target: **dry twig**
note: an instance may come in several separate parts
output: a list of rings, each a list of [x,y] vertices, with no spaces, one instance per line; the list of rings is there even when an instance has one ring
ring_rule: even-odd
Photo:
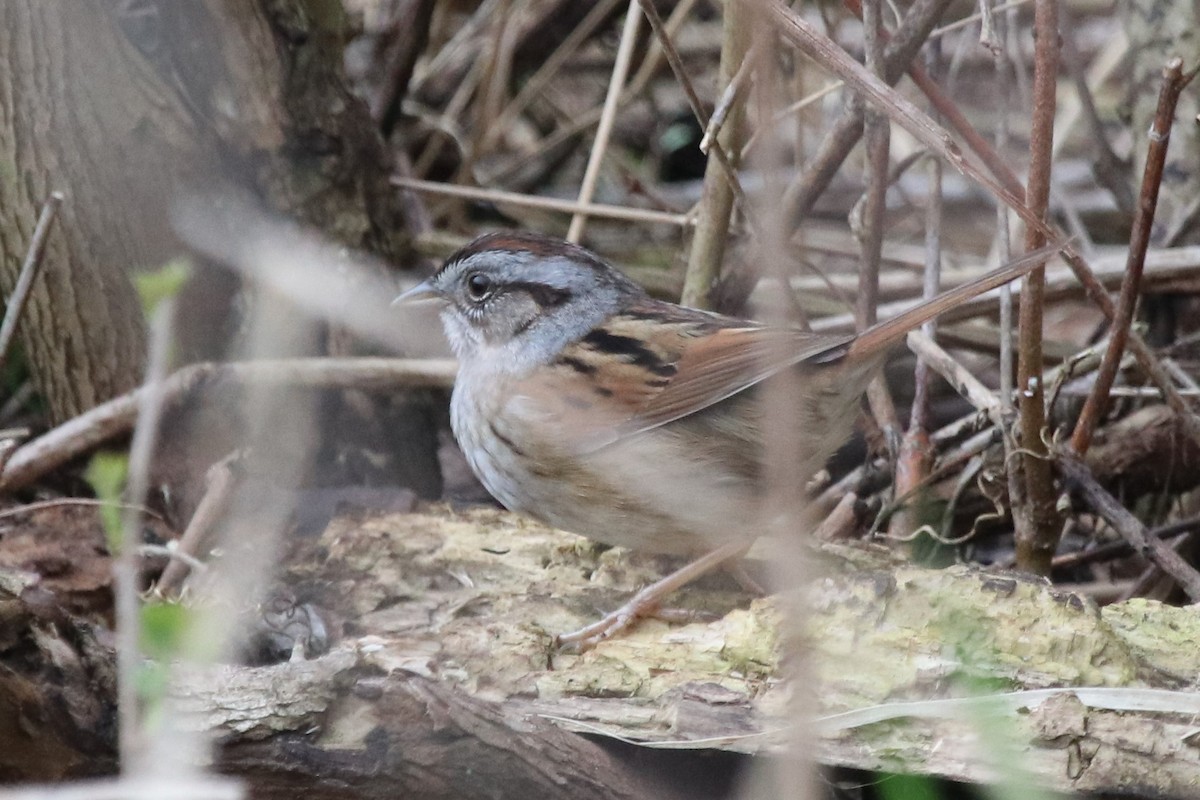
[[[946,132],[903,97],[893,93],[889,99],[888,90],[834,44],[782,4],[773,3],[769,7],[784,36],[873,101],[888,107],[890,116],[930,149],[941,156],[961,172],[975,179],[1016,212],[1027,225],[1038,230],[1049,239],[1061,240],[1061,233],[1032,211],[1022,200],[1019,180],[990,145],[976,134],[971,145],[997,177],[991,177],[965,158]],[[1189,436],[1200,443],[1200,419],[1176,389],[1169,375],[1142,338],[1134,333],[1129,339],[1129,346],[1139,364],[1162,391],[1169,406],[1179,415]],[[1115,315],[1115,306],[1083,256],[1067,241],[1060,247],[1062,256],[1083,286],[1088,297],[1111,320]],[[805,202],[811,203],[828,182],[814,189],[805,188]],[[949,108],[936,107],[953,124]],[[840,136],[858,135],[852,125],[850,131],[839,131]],[[967,130],[971,129],[963,118]]]
[[[225,364],[199,363],[183,368],[164,380],[161,386],[163,403],[172,404],[205,383],[221,380],[239,382],[290,385],[317,388],[355,388],[365,390],[388,390],[400,387],[450,387],[457,369],[455,362],[441,359],[403,359],[359,358],[337,359],[310,358],[286,360],[266,360]],[[12,491],[29,485],[52,470],[108,441],[128,433],[135,423],[139,406],[149,387],[142,387],[104,403],[46,433],[16,450],[0,477],[0,491]]]
[[[21,316],[34,281],[39,274],[50,229],[63,199],[62,192],[52,192],[43,206],[28,247],[26,256],[13,292],[7,300],[3,322],[0,326],[0,369],[4,365]]]
[[[632,59],[641,17],[638,8],[638,0],[631,0],[627,12],[602,114],[580,189],[578,199],[581,204],[590,204],[594,194],[604,156]],[[587,215],[577,211],[572,219],[566,238],[575,244],[581,241],[586,225]]]
[[[876,322],[880,265],[887,191],[889,183],[890,128],[886,114],[870,108],[864,117],[867,157],[867,188],[859,207],[861,211],[856,232],[860,242],[860,256],[858,291],[856,301],[856,323],[858,330],[865,330]],[[889,451],[894,455],[898,453],[901,429],[895,405],[883,379],[877,377],[868,388],[867,396],[873,414],[884,433]],[[881,0],[868,0],[864,5],[864,35],[866,51],[866,68],[881,78],[885,75],[881,30],[882,23]]]
[[[1021,467],[1024,477],[1024,503],[1012,509],[1016,530],[1017,564],[1019,568],[1047,576],[1060,533],[1060,521],[1055,505],[1056,496],[1047,448],[1042,438],[1042,431],[1046,424],[1044,399],[1042,346],[1045,276],[1044,266],[1027,274],[1022,283],[1018,320],[1017,377],[1018,423],[1021,433]],[[1036,0],[1034,25],[1035,55],[1034,87],[1030,142],[1030,168],[1024,203],[1039,221],[1045,221],[1049,199],[1059,43],[1056,0]],[[1026,226],[1024,245],[1026,252],[1046,245],[1045,225],[1038,227]]]
[[[725,155],[710,158],[706,167],[698,217],[689,255],[681,301],[685,305],[707,309],[711,304],[710,293],[719,275],[727,241],[735,194],[721,163],[721,157],[736,158],[743,148],[745,132],[743,108],[736,104],[730,112],[712,154],[720,152]],[[719,84],[722,90],[733,81],[747,54],[754,12],[749,4],[732,3],[725,6],[722,48],[719,71]]]
[[[842,113],[823,138],[815,154],[804,167],[784,196],[785,218],[792,219],[806,216],[862,136],[864,123],[864,109],[861,103],[852,102]],[[902,23],[885,47],[885,79],[888,84],[896,83],[912,62],[934,26],[949,5],[949,0],[917,0],[909,9]],[[805,23],[802,33],[789,35],[788,27],[783,29],[784,36],[808,51],[809,37],[824,38]],[[778,21],[781,14],[792,14],[786,7],[773,5],[769,6]],[[839,72],[831,69],[849,85],[856,85]],[[861,15],[861,8],[855,3],[850,7]],[[857,63],[846,57],[857,68]]]
[[[683,227],[691,225],[693,220],[687,215],[627,207],[558,199],[498,190],[457,185],[397,176],[393,176],[391,182],[396,186],[428,193],[553,211],[613,219],[656,224],[667,224]]]
[[[192,568],[189,558],[203,557],[212,538],[216,523],[229,507],[233,492],[235,475],[233,465],[243,456],[239,450],[216,463],[207,471],[205,493],[195,510],[184,532],[177,542],[176,551],[187,558],[173,558],[164,569],[155,587],[160,595],[167,598],[177,597],[184,582]]]
[[[1086,453],[1095,429],[1102,415],[1126,345],[1137,301],[1159,193],[1176,105],[1180,94],[1195,73],[1184,78],[1181,59],[1175,57],[1164,68],[1158,106],[1148,139],[1149,144],[1140,193],[1132,229],[1126,271],[1108,344],[1094,384],[1078,420],[1071,439],[1071,448],[1081,456]]]
[[[714,126],[719,130],[732,107],[736,105],[738,87],[752,71],[754,60],[752,53],[747,52],[737,73],[726,88],[726,94],[730,94],[730,100],[719,107],[710,120],[704,110],[685,66],[652,0],[638,0],[662,48],[664,54],[682,89],[695,118],[706,133],[700,149],[715,158],[724,172],[736,200],[744,206],[746,199],[739,181],[735,167],[724,149],[719,146],[710,151],[706,144],[709,139],[708,130]]]
[[[1193,602],[1200,602],[1200,573],[1183,559],[1177,552],[1161,539],[1150,535],[1143,524],[1115,498],[1100,485],[1080,458],[1068,449],[1062,449],[1057,454],[1056,462],[1066,484],[1081,495],[1095,511],[1109,523],[1130,545],[1137,554],[1151,561],[1176,580]]]

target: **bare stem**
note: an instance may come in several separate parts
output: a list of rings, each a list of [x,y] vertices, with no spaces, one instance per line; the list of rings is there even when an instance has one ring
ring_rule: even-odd
[[[579,193],[579,201],[585,204],[590,203],[592,199],[622,93],[622,88],[625,84],[633,54],[641,18],[638,8],[638,0],[631,0],[627,12],[602,114]],[[586,226],[587,215],[579,211],[573,218],[566,239],[577,244],[581,240]]]
[[[852,103],[839,117],[825,135],[818,147],[815,155],[805,164],[800,174],[784,196],[785,218],[792,219],[806,215],[827,187],[842,164],[863,134],[865,109],[861,103]],[[908,68],[936,23],[949,5],[949,0],[917,0],[908,11],[901,25],[885,47],[885,82],[894,85]],[[857,0],[847,0],[846,4],[852,11],[861,17],[861,7]],[[797,37],[788,36],[786,26],[782,31],[785,37],[802,47]],[[778,8],[772,8],[777,20],[782,13]]]
[[[1001,288],[999,322],[1000,326],[999,387],[1001,442],[1004,454],[1004,472],[1009,494],[1009,504],[1015,527],[1017,514],[1026,507],[1023,474],[1013,431],[1016,422],[1015,395],[1013,389],[1014,369],[1013,334],[1014,330],[1012,289],[1009,284]],[[1000,162],[998,154],[1007,150],[1009,138],[1008,116],[1009,110],[1009,77],[1010,71],[1008,39],[1012,26],[1012,15],[1007,19],[1001,19],[994,32],[997,38],[993,56],[999,115],[995,133],[996,147],[994,151],[985,142],[975,148],[976,152],[991,152],[1002,169],[999,173],[994,165],[990,167],[999,180],[1004,181],[1009,177],[1019,192],[1019,184],[1015,176],[1006,176],[1007,166]],[[1011,259],[1010,212],[1004,204],[997,204],[997,242],[1000,260]],[[978,137],[977,133],[963,117],[962,124]],[[993,164],[985,158],[985,163]]]
[[[710,292],[719,275],[724,255],[735,195],[720,160],[725,155],[734,167],[744,144],[745,128],[743,123],[744,111],[740,105],[735,105],[730,111],[712,154],[706,166],[703,189],[696,229],[689,255],[681,301],[685,305],[707,309],[711,305]],[[746,56],[750,38],[752,9],[745,3],[727,3],[724,7],[724,20],[722,50],[719,69],[719,85],[723,89],[732,82]]]
[[[1080,494],[1096,512],[1108,522],[1132,547],[1137,554],[1148,559],[1177,581],[1192,602],[1200,602],[1200,574],[1173,549],[1159,538],[1151,535],[1140,521],[1098,483],[1084,462],[1074,452],[1064,451],[1057,454],[1057,462],[1061,473],[1068,486]]]
[[[597,217],[685,227],[692,223],[687,215],[637,208],[558,199],[494,189],[481,188],[429,181],[395,175],[390,182],[398,187],[432,194],[481,200],[503,204]]]
[[[864,116],[868,163],[867,189],[861,206],[860,237],[861,260],[856,311],[858,330],[864,331],[876,322],[879,286],[879,275],[887,191],[889,183],[890,127],[886,114],[870,108]],[[882,378],[875,378],[867,393],[872,412],[883,431],[891,454],[898,455],[900,436],[900,424],[893,400]],[[863,7],[864,35],[867,68],[882,79],[885,73],[883,51],[881,0],[867,0]]]
[[[917,357],[913,378],[914,390],[909,424],[900,449],[894,479],[894,497],[911,496],[925,484],[933,467],[934,451],[929,435],[930,393],[933,371],[929,357],[913,347]],[[942,163],[935,157],[927,159],[929,186],[927,201],[925,235],[925,266],[923,276],[923,298],[931,301],[940,289],[942,221]],[[910,535],[921,525],[920,515],[911,510],[911,504],[907,503],[889,520],[889,533],[898,537]],[[922,327],[919,338],[935,347],[936,320],[931,320]],[[943,350],[940,354],[950,361],[941,365],[948,369],[960,368]],[[935,44],[930,49],[930,60],[936,60],[939,47]],[[909,342],[915,338],[910,333]]]
[[[1050,461],[1042,435],[1046,420],[1042,380],[1043,366],[1042,339],[1045,281],[1045,269],[1039,267],[1024,278],[1020,299],[1018,325],[1018,408],[1027,508],[1016,516],[1016,555],[1018,568],[1048,576],[1060,533],[1060,525]],[[1035,4],[1034,36],[1035,40],[1033,104],[1030,139],[1030,167],[1025,199],[1029,210],[1040,220],[1044,220],[1049,199],[1059,43],[1056,0],[1038,0]],[[1023,245],[1027,251],[1037,250],[1047,242],[1046,235],[1041,229],[1028,225]]]
[[[199,363],[182,368],[164,380],[161,390],[164,403],[174,403],[207,381],[227,380],[255,384],[355,388],[367,391],[391,391],[404,387],[438,387],[446,389],[452,385],[456,371],[456,362],[446,359],[313,358],[309,359],[263,360],[227,364]],[[29,485],[48,472],[104,443],[129,432],[137,419],[138,411],[151,388],[144,386],[104,403],[60,425],[18,449],[11,457],[0,476],[0,490],[12,491]]]
[[[691,109],[700,126],[706,130],[716,121],[716,117],[710,120],[703,107],[693,85],[691,78],[652,0],[638,0],[659,42],[665,56],[683,91]],[[708,151],[702,143],[701,149],[716,158],[737,201],[745,205],[745,196],[740,185],[734,165],[725,151],[720,146]],[[746,55],[736,74],[727,87],[727,92],[732,96],[721,120],[727,119],[729,109],[738,105],[736,88],[751,71],[753,59]]]
[[[1170,60],[1164,69],[1158,105],[1149,136],[1149,144],[1139,198],[1134,218],[1126,270],[1108,343],[1097,376],[1072,435],[1071,446],[1080,455],[1086,453],[1095,429],[1104,411],[1127,341],[1137,301],[1164,169],[1176,104],[1187,81],[1182,72],[1182,61],[1177,57]]]
[[[43,206],[33,234],[15,287],[8,300],[3,322],[0,326],[0,369],[4,365],[21,316],[34,282],[40,271],[51,226],[63,199],[62,193],[56,191],[51,193]]]
[[[517,94],[496,118],[488,122],[483,140],[483,147],[490,147],[530,104],[549,84],[564,64],[569,60],[616,7],[620,0],[599,0],[587,14],[557,46],[551,54],[523,84]]]
[[[123,509],[120,551],[114,566],[117,640],[119,739],[122,773],[134,776],[145,771],[146,742],[143,737],[137,687],[141,661],[139,641],[141,629],[139,607],[140,550],[143,543],[140,508],[133,504],[142,502],[149,487],[150,464],[157,439],[164,405],[166,372],[168,364],[174,313],[174,299],[161,301],[151,318],[150,351],[145,379],[137,405],[137,422],[130,447],[126,493],[132,503]]]

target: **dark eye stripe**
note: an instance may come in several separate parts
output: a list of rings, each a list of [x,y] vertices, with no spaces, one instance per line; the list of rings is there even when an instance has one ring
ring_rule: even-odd
[[[552,308],[559,307],[567,303],[572,298],[572,293],[568,290],[558,288],[542,283],[516,281],[503,284],[503,291],[521,291],[527,293],[541,308]]]

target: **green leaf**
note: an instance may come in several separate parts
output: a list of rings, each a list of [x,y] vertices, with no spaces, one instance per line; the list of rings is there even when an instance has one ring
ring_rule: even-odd
[[[191,263],[186,259],[181,258],[170,261],[157,270],[141,273],[134,277],[135,286],[140,296],[145,314],[149,318],[162,300],[176,297],[191,274]]]
[[[193,622],[193,615],[190,609],[178,603],[154,603],[145,605],[141,608],[140,642],[141,650],[147,657],[162,661],[170,661],[178,656],[183,648]]]
[[[665,152],[672,152],[690,146],[694,135],[694,128],[686,123],[676,123],[671,125],[659,135],[659,147]]]
[[[905,774],[890,774],[884,776],[876,786],[879,796],[884,800],[938,800],[941,795],[932,779],[926,776]]]
[[[122,535],[121,513],[119,505],[126,481],[128,470],[128,457],[123,454],[101,452],[93,457],[84,475],[98,498],[106,504],[100,507],[100,516],[103,523],[110,552],[115,554],[120,550]]]

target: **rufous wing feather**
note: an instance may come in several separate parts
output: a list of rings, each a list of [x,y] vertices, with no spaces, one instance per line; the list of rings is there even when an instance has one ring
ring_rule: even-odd
[[[876,358],[900,341],[906,333],[965,301],[1024,275],[1046,261],[1060,246],[1052,245],[1027,254],[1003,266],[871,328],[859,335],[834,336],[759,326],[724,327],[689,341],[680,353],[674,377],[659,391],[648,395],[629,424],[626,433],[642,431],[671,422],[720,402],[786,368],[803,363],[816,364],[832,363],[844,358]]]
[[[554,364],[558,386],[578,385],[577,396],[586,387],[604,399],[603,407],[619,412],[611,418],[609,435],[588,437],[596,446],[657,427],[705,409],[748,388],[788,366],[828,354],[840,355],[854,338],[850,335],[827,335],[749,324],[745,321],[662,303],[650,302],[613,317],[562,352]]]
[[[1053,246],[1040,249],[856,335],[828,335],[750,324],[741,320],[651,301],[612,318],[563,351],[555,363],[557,386],[577,388],[563,393],[560,413],[565,420],[584,404],[601,405],[611,411],[600,424],[593,413],[588,450],[696,413],[743,391],[782,370],[800,364],[832,364],[844,359],[871,359],[879,357],[910,330],[973,297],[1021,276],[1043,263],[1057,248]]]
[[[850,335],[830,335],[767,327],[724,328],[689,343],[678,360],[676,374],[659,392],[647,398],[629,424],[630,432],[645,430],[668,423],[716,404],[756,384],[787,367],[827,354],[842,351],[855,338]]]

